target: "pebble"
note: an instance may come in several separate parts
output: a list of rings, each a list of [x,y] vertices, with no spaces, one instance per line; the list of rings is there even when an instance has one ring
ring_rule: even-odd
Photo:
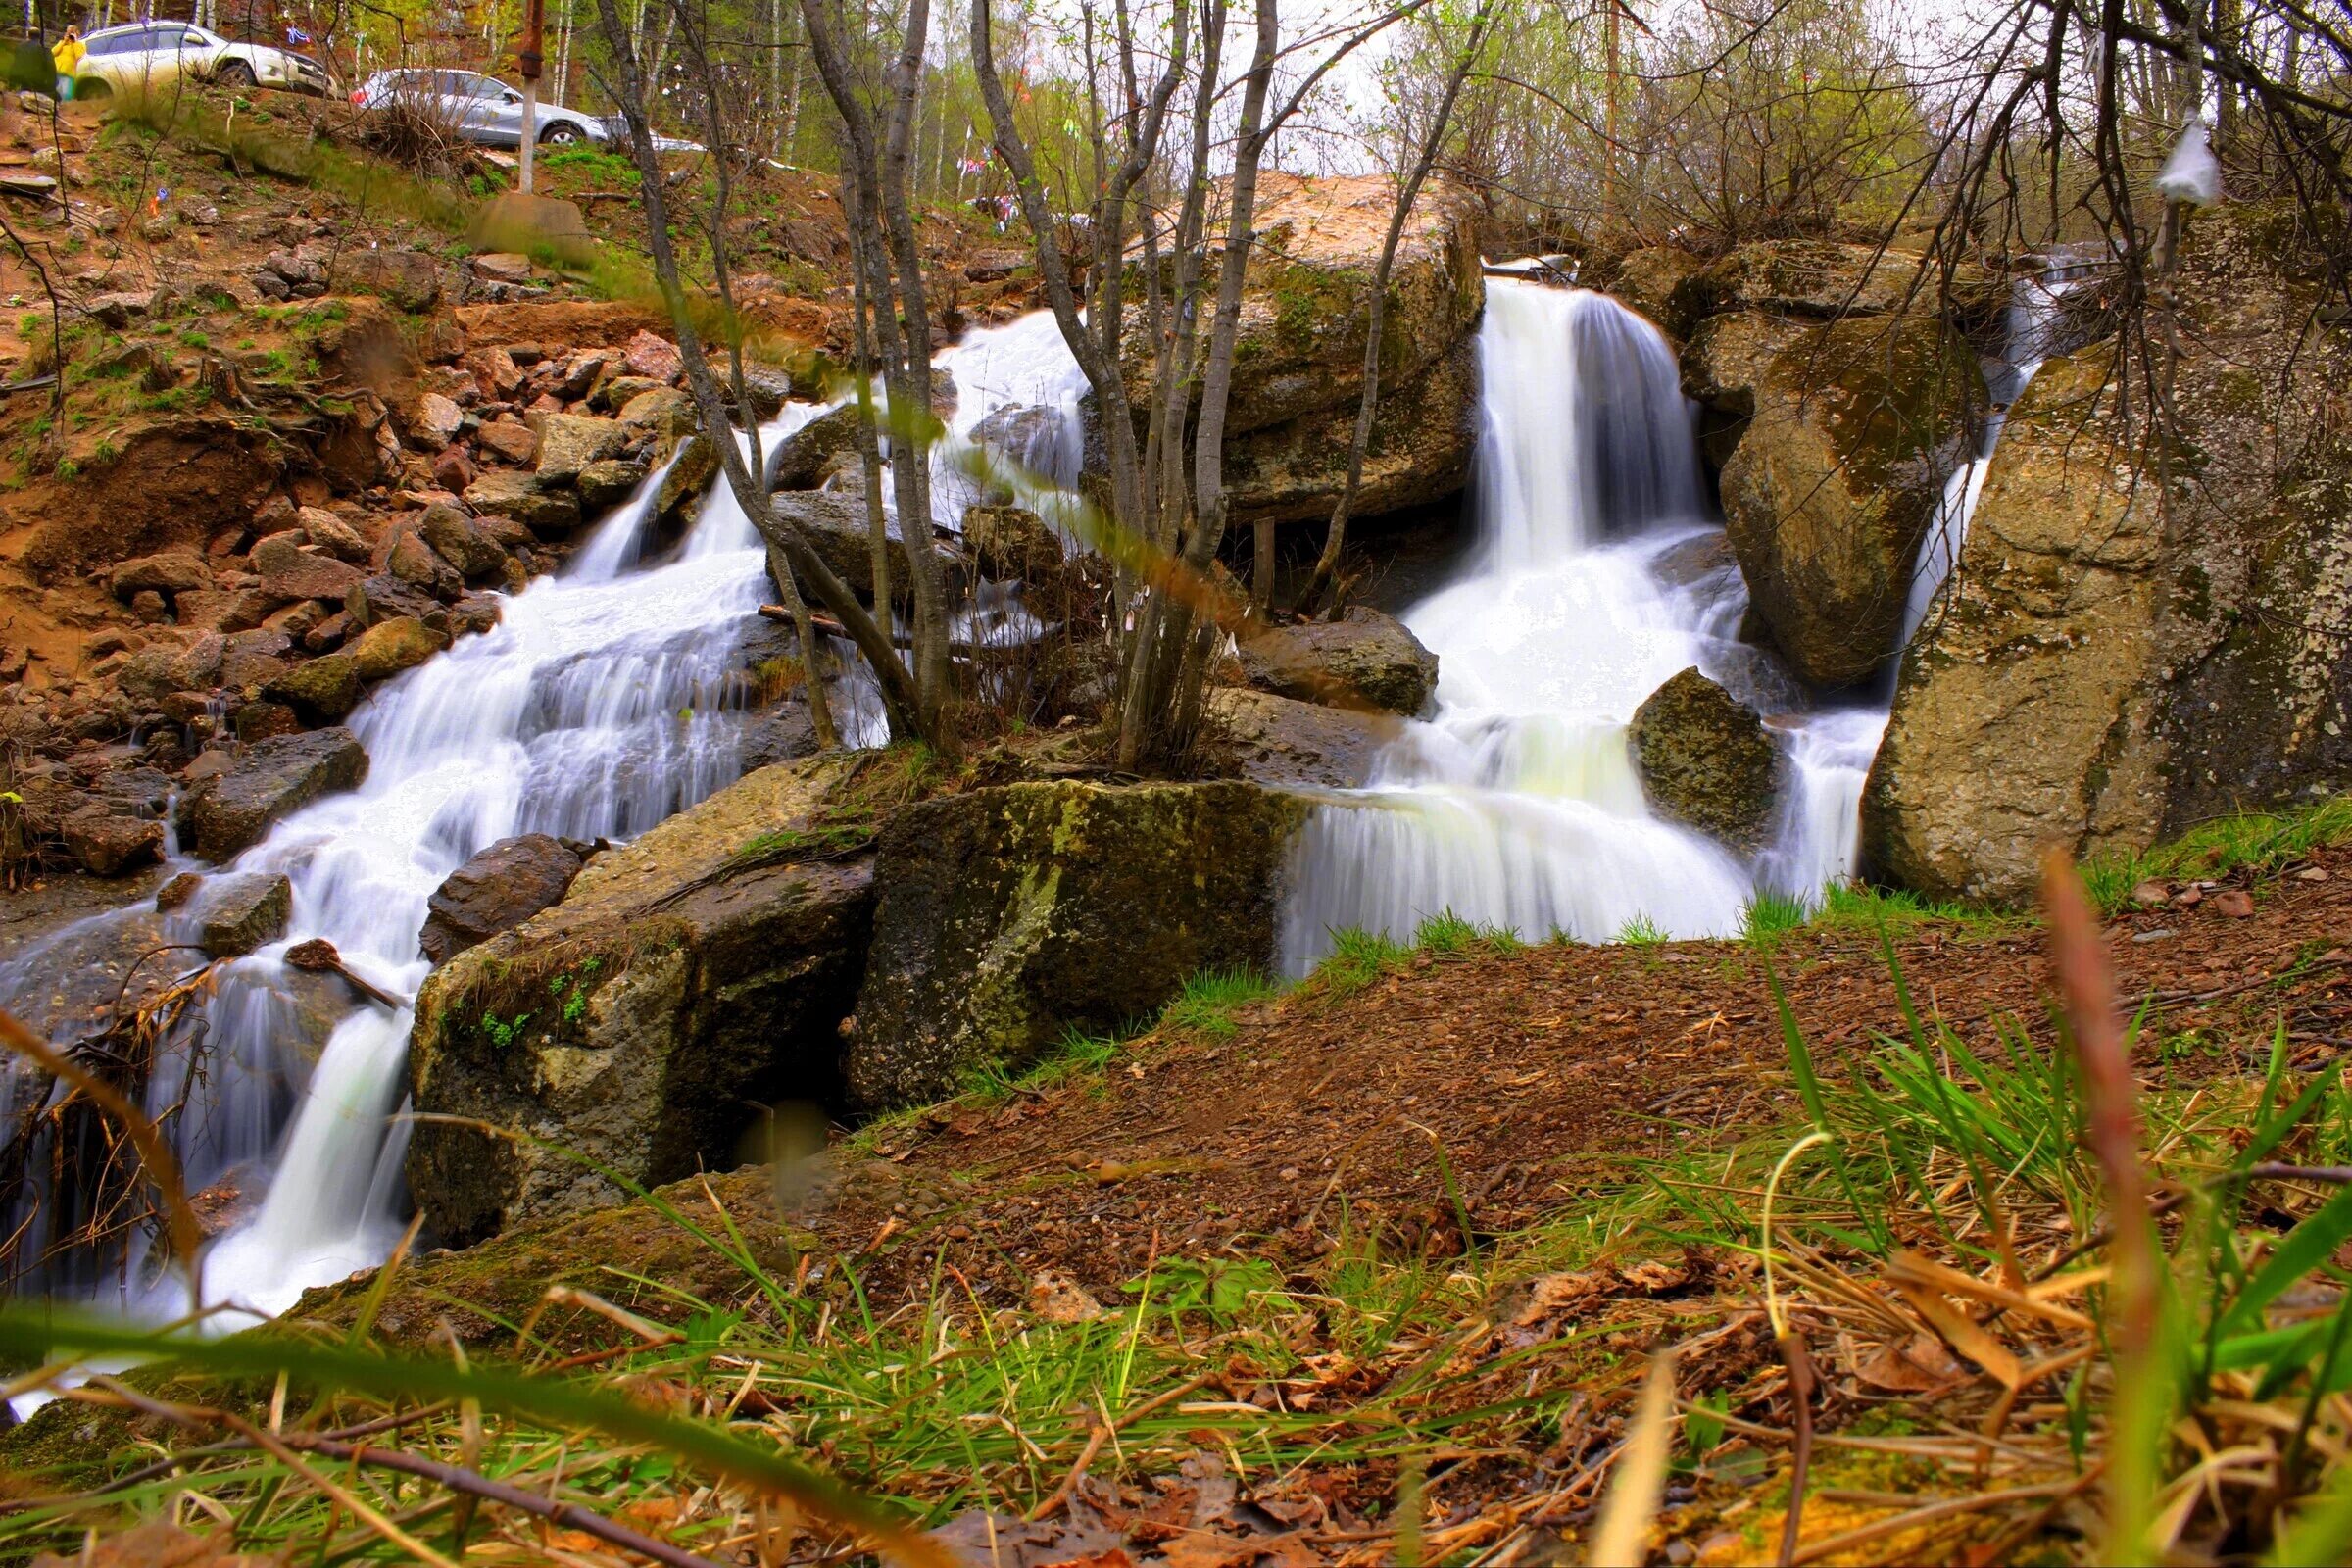
[[[2134,943],[2143,944],[2155,942],[2173,937],[2177,932],[2172,928],[2159,928],[2135,933],[2132,939]]]

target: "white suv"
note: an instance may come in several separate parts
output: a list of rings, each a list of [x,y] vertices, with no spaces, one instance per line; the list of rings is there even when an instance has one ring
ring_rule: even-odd
[[[102,29],[83,38],[86,53],[74,70],[75,98],[173,88],[185,78],[236,89],[263,86],[318,95],[331,94],[335,85],[324,67],[310,57],[261,44],[231,42],[206,28],[184,22],[155,22]]]

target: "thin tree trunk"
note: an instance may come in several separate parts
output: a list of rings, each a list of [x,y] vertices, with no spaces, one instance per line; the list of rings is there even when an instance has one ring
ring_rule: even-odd
[[[1334,510],[1323,548],[1296,607],[1298,613],[1311,615],[1325,588],[1331,589],[1331,610],[1335,619],[1343,608],[1344,595],[1338,591],[1338,569],[1344,551],[1380,395],[1380,363],[1389,286],[1401,233],[1442,147],[1458,94],[1483,46],[1489,12],[1483,5],[1472,20],[1467,45],[1449,74],[1431,125],[1412,168],[1400,185],[1372,282],[1362,374],[1363,384],[1341,495]]]
[[[670,232],[667,200],[645,104],[645,79],[614,0],[597,0],[600,20],[615,62],[615,88],[640,174],[650,258],[671,320],[690,388],[705,430],[711,433],[725,478],[737,502],[764,538],[781,550],[792,571],[804,576],[850,634],[875,670],[894,734],[919,735],[913,682],[893,649],[890,639],[796,527],[780,522],[737,443],[728,437],[730,422],[682,284]]]

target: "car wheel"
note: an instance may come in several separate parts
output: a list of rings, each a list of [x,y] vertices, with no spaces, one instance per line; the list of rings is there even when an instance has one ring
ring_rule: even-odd
[[[113,85],[101,77],[80,77],[74,82],[74,99],[77,102],[101,101],[113,96]]]
[[[580,143],[584,138],[580,128],[574,123],[559,121],[548,125],[540,134],[539,141],[546,145],[572,145]]]
[[[257,84],[257,77],[252,66],[241,60],[230,60],[222,65],[216,74],[216,80],[219,85],[234,90],[244,90],[252,88]]]

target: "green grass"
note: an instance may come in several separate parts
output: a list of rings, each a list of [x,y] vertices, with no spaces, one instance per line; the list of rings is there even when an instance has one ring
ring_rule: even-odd
[[[2273,872],[2320,848],[2352,842],[2352,795],[2341,795],[2290,809],[2230,815],[2199,824],[2177,839],[2145,852],[2095,856],[2082,867],[2085,889],[2101,911],[2111,917],[2131,906],[2132,889],[2143,881],[2187,878],[2219,878],[2243,869],[2258,875]]]
[[[1352,927],[1331,932],[1332,951],[1316,967],[1313,977],[1326,997],[1336,999],[1348,997],[1373,984],[1410,956],[1410,949],[1386,937]]]
[[[1280,989],[1275,982],[1252,969],[1206,970],[1190,977],[1179,997],[1165,1007],[1159,1020],[1162,1025],[1217,1039],[1231,1038],[1238,1030],[1234,1015],[1240,1007],[1274,997]]]
[[[1989,929],[2015,925],[2032,919],[2029,915],[1952,901],[1934,901],[1912,891],[1854,884],[1832,884],[1824,889],[1819,906],[1812,912],[1808,923],[1823,930],[1874,932],[1883,929],[1901,933],[1930,922]]]
[[[1620,927],[1614,939],[1619,944],[1637,947],[1663,946],[1669,939],[1664,931],[1646,914],[1638,914],[1627,921]]]
[[[1741,910],[1741,937],[1750,946],[1768,948],[1787,932],[1803,927],[1814,913],[1803,900],[1788,895],[1763,890],[1751,898]]]
[[[1438,956],[1461,956],[1479,953],[1504,954],[1517,951],[1525,945],[1516,933],[1501,926],[1480,925],[1456,914],[1449,908],[1422,921],[1416,930],[1412,944],[1414,950]]]

